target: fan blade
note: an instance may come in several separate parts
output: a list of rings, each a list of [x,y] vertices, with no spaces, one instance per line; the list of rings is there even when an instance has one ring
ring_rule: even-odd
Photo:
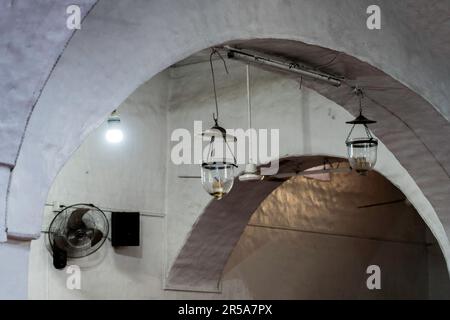
[[[351,172],[351,168],[329,168],[331,169],[311,170],[307,170],[299,172],[295,172],[283,173],[275,175],[276,178],[287,178],[295,176],[304,176],[320,174],[329,173],[347,173]]]
[[[98,229],[94,229],[92,238],[91,239],[91,245],[92,247],[96,245],[97,243],[101,241],[103,237],[103,233],[99,230]]]
[[[73,211],[70,216],[67,224],[68,228],[74,230],[79,229],[85,227],[85,225],[82,219],[83,217],[90,209],[86,208],[80,208]]]
[[[298,174],[297,172],[289,172],[287,173],[282,173],[274,175],[274,178],[282,179],[285,178],[289,178],[295,176],[299,175]]]
[[[288,180],[287,178],[279,178],[276,176],[264,176],[264,177],[265,178],[260,181],[267,182],[284,182]]]

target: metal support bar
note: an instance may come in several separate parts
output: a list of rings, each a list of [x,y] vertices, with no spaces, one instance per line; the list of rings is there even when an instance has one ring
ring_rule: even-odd
[[[165,213],[161,212],[155,212],[144,210],[127,209],[115,208],[104,207],[98,206],[98,208],[105,212],[130,212],[139,211],[140,216],[152,217],[163,218],[165,217]],[[54,212],[58,212],[62,210],[68,206],[62,205],[60,205],[57,210],[51,210]],[[54,207],[54,204],[50,203],[46,203],[45,206],[48,207]]]

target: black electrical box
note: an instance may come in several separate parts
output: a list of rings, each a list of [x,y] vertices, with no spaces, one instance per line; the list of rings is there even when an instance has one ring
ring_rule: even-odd
[[[140,212],[111,212],[111,241],[113,247],[126,246],[140,246]]]

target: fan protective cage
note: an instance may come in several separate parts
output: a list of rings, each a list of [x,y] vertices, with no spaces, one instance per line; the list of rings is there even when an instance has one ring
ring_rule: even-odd
[[[107,238],[109,233],[109,225],[108,220],[104,212],[97,207],[91,204],[75,204],[64,208],[58,212],[51,222],[48,231],[46,245],[52,255],[55,248],[55,246],[67,252],[67,258],[72,259],[82,258],[90,255],[97,251],[103,245]]]

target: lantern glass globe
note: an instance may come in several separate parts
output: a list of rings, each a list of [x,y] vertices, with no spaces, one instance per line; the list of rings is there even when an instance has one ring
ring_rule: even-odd
[[[350,166],[358,173],[362,175],[367,175],[367,172],[372,170],[376,164],[377,158],[377,144],[378,144],[376,139],[358,138],[354,138],[354,139],[347,141],[347,146],[348,158]]]
[[[203,163],[201,169],[201,181],[204,188],[208,193],[218,200],[222,199],[225,195],[229,193],[233,186],[234,180],[234,165],[230,163],[224,162],[213,162],[211,163]]]

